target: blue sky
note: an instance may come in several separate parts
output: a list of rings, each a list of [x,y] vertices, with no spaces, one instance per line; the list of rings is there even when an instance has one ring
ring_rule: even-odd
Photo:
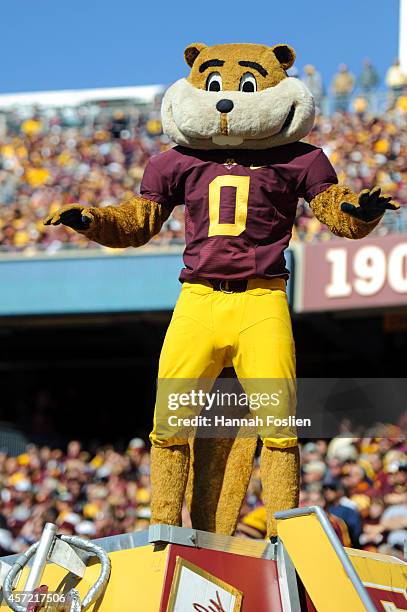
[[[316,65],[328,84],[338,64],[343,61],[357,74],[363,58],[370,57],[382,76],[398,51],[398,0],[203,0],[199,1],[91,0],[52,1],[48,0],[15,0],[3,3],[0,30],[0,92],[32,91],[71,88],[100,87],[169,83],[186,74],[187,68],[183,61],[183,50],[189,43],[198,41],[210,44],[225,42],[257,42],[271,45],[282,42],[290,43],[296,50],[299,70],[306,62]]]

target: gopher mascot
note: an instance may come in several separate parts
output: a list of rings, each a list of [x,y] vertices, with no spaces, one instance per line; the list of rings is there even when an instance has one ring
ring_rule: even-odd
[[[295,380],[295,350],[285,289],[288,273],[283,255],[290,239],[299,197],[307,199],[316,217],[337,236],[360,240],[375,228],[386,209],[395,210],[400,206],[376,187],[356,194],[347,186],[339,186],[336,173],[322,150],[301,141],[313,128],[314,108],[312,96],[300,80],[286,76],[295,59],[295,52],[289,45],[227,44],[212,46],[196,43],[186,47],[185,58],[191,72],[168,89],[161,104],[163,129],[177,146],[151,158],[145,170],[140,193],[119,206],[91,207],[72,205],[51,215],[44,223],[54,225],[65,224],[96,242],[109,247],[139,247],[158,233],[176,205],[185,203],[186,244],[181,275],[182,290],[165,338],[159,364],[158,379],[216,379],[224,367],[232,364],[239,380],[272,379]],[[250,475],[256,440],[239,438],[233,444],[228,440],[200,440],[191,453],[188,440],[162,437],[155,421],[151,436],[152,522],[181,526],[181,514],[193,455],[188,495],[193,527],[228,534],[233,534]],[[276,536],[275,512],[297,506],[299,490],[299,454],[296,436],[262,435],[261,474],[269,537]]]

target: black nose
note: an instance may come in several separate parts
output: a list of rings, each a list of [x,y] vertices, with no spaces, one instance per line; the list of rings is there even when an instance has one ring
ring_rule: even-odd
[[[231,111],[234,107],[234,105],[232,101],[227,99],[222,99],[217,102],[216,107],[217,110],[222,113],[227,113]]]

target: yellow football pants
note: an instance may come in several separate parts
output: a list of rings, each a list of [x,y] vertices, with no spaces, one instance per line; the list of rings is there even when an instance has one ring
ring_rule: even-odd
[[[246,394],[252,391],[262,389],[266,383],[257,381],[269,381],[273,379],[288,381],[291,387],[295,387],[295,349],[284,279],[249,279],[247,291],[237,293],[216,292],[207,281],[184,282],[164,342],[159,362],[158,385],[162,379],[215,380],[225,366],[233,366]],[[283,448],[297,446],[295,431],[291,426],[288,438],[281,433],[275,437],[268,437],[259,432],[265,446]],[[188,442],[180,439],[164,439],[157,426],[158,411],[156,403],[153,430],[149,438],[154,446],[168,446]],[[290,407],[283,408],[283,414],[295,414],[295,399],[290,398]]]

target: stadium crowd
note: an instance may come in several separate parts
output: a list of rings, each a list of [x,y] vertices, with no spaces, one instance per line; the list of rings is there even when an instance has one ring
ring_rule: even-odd
[[[86,239],[62,226],[50,233],[41,222],[48,211],[76,202],[95,206],[118,203],[138,190],[144,167],[149,157],[169,145],[157,126],[154,108],[145,113],[128,109],[125,113],[118,111],[111,113],[89,106],[55,112],[37,113],[27,117],[17,112],[8,115],[3,134],[0,138],[0,249],[21,251],[40,248],[52,252],[62,247],[92,247]],[[159,242],[167,242],[182,237],[182,220],[176,211],[159,238]]]
[[[402,206],[407,204],[407,132],[402,127],[402,121],[407,122],[407,108],[405,112],[392,111],[381,117],[369,118],[363,113],[337,113],[332,116],[319,115],[308,141],[317,146],[323,147],[337,172],[339,183],[348,184],[355,192],[379,184],[383,192],[391,194]],[[298,208],[295,232],[298,238],[309,242],[329,239],[331,234],[313,215],[307,204],[303,200]],[[384,235],[392,231],[407,231],[407,207],[402,208],[399,215],[385,215],[383,223],[378,226],[376,233]]]
[[[57,523],[60,533],[73,534],[92,538],[112,535],[146,528],[149,523],[150,509],[149,453],[142,438],[133,438],[125,452],[118,452],[111,446],[99,447],[92,454],[83,449],[78,441],[70,441],[65,452],[47,447],[28,446],[26,452],[15,457],[0,452],[0,552],[4,554],[24,550],[39,538],[45,522],[49,521]],[[398,428],[382,426],[380,431],[371,432],[374,437],[366,438],[337,437],[328,442],[324,440],[306,441],[301,447],[302,485],[300,505],[319,505],[327,510],[344,544],[403,557],[403,544],[407,538],[407,445]],[[265,536],[265,513],[262,505],[259,467],[256,461],[237,534],[245,537],[260,538]],[[189,516],[185,509],[184,524],[189,525]]]
[[[117,204],[138,190],[144,167],[149,157],[169,147],[168,139],[162,134],[159,118],[159,99],[149,106],[137,108],[128,104],[117,110],[91,104],[63,109],[39,108],[30,112],[22,107],[0,114],[0,251],[23,251],[29,254],[39,249],[52,253],[62,248],[95,248],[95,244],[63,226],[49,230],[41,222],[48,212],[74,202],[95,206]],[[347,98],[344,107],[343,92],[335,92],[342,97],[333,114],[319,114],[313,131],[308,139],[311,143],[323,147],[338,172],[339,179],[357,191],[378,184],[402,204],[407,204],[407,135],[404,127],[407,115],[407,96],[402,86],[393,90],[391,106],[384,115],[372,114],[369,101],[376,84],[371,66],[366,66],[367,74],[361,82],[359,97],[354,98],[351,106]],[[301,201],[298,211],[293,239],[307,241],[324,240],[332,235],[313,217],[307,204]],[[183,244],[183,208],[177,207],[159,235],[152,241],[151,245]],[[387,215],[377,231],[382,234],[407,228],[407,206],[396,215]],[[304,78],[318,100],[318,90],[322,96],[322,86],[312,66],[306,66]],[[354,78],[345,77],[342,68],[333,82],[334,88],[345,79],[350,83],[349,96],[354,84]]]

